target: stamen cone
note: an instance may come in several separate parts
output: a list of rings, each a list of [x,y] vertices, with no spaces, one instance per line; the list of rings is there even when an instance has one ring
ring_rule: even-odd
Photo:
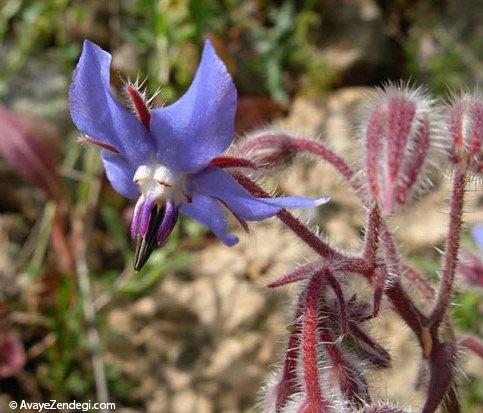
[[[142,216],[144,214],[136,214],[136,210],[133,218],[132,235],[134,235],[136,244],[134,262],[134,270],[139,271],[144,265],[156,247],[160,247],[164,245],[168,239],[178,220],[179,211],[174,202],[169,201],[165,204],[161,205],[154,203],[150,203],[148,198],[139,209],[143,208],[143,212],[148,214],[149,221]],[[141,221],[141,224],[147,222],[146,228],[134,220]]]
[[[134,262],[134,270],[139,271],[145,264],[157,245],[157,232],[163,219],[165,211],[165,207],[156,205],[152,210],[147,231],[145,236],[138,234],[135,239],[136,243]]]

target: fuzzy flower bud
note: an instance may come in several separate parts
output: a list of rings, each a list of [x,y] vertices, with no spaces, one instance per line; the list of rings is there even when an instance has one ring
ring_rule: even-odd
[[[482,175],[483,171],[483,102],[480,96],[476,95],[464,94],[457,98],[447,107],[446,114],[446,136],[449,146],[449,157],[453,164],[463,169],[467,169],[476,174]]]
[[[425,95],[420,89],[411,89],[405,85],[400,87],[389,85],[380,91],[369,107],[369,115],[363,127],[362,136],[366,155],[364,168],[369,192],[371,196],[378,204],[381,210],[386,214],[392,213],[397,205],[402,206],[406,205],[417,188],[421,185],[425,171],[429,163],[430,154],[434,146],[434,135],[431,122],[432,100]]]

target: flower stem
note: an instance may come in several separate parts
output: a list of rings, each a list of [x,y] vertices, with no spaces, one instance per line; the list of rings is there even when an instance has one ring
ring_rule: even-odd
[[[393,279],[389,282],[385,292],[397,312],[416,335],[425,353],[424,349],[429,347],[427,336],[423,334],[424,329],[423,327],[426,323],[426,318],[416,306],[403,288],[400,278],[400,272],[401,268],[394,239],[388,228],[386,223],[381,218],[381,239],[388,271],[392,275]]]
[[[288,400],[297,390],[297,363],[300,346],[300,340],[301,318],[304,302],[304,291],[299,296],[291,327],[291,332],[288,340],[281,380],[278,385],[276,400],[276,413],[279,413],[285,405]]]
[[[361,371],[352,364],[344,354],[342,348],[339,343],[334,340],[329,324],[325,318],[321,317],[319,320],[319,335],[330,363],[329,384],[331,379],[335,380],[345,398],[351,403],[359,407],[365,403],[370,403],[371,401],[368,389],[367,383]]]
[[[328,162],[353,186],[354,190],[358,189],[353,181],[354,173],[344,160],[324,145],[319,142],[294,137],[284,134],[268,134],[260,136],[245,143],[240,149],[240,153],[244,153],[258,149],[264,149],[279,146],[281,142],[288,147],[288,150],[293,153],[308,153],[316,156]]]
[[[330,262],[337,263],[338,269],[367,274],[371,272],[374,268],[364,258],[348,256],[335,250],[322,240],[313,232],[303,224],[294,216],[289,212],[283,209],[276,216],[301,239],[306,244],[322,257]],[[257,197],[269,197],[270,195],[254,182],[245,176],[240,174],[234,174],[236,180],[250,192]]]
[[[367,221],[367,229],[365,237],[364,244],[363,256],[367,261],[375,264],[376,258],[381,219],[380,213],[377,205],[372,207],[369,213]]]
[[[317,357],[317,329],[318,307],[319,295],[322,285],[323,272],[317,272],[311,279],[307,287],[305,303],[302,316],[303,317],[302,336],[301,344],[303,356],[303,366],[305,390],[306,397],[305,404],[308,406],[317,406],[321,408],[320,411],[324,411],[326,403],[322,395],[319,381]]]
[[[439,287],[438,297],[430,316],[431,328],[434,332],[440,326],[451,300],[453,290],[455,274],[458,261],[458,254],[460,243],[460,236],[462,221],[466,175],[464,171],[458,171],[455,175],[453,183],[449,226],[446,245],[443,262],[442,278]]]

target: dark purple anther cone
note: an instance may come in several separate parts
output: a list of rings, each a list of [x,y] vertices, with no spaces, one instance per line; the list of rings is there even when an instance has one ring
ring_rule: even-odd
[[[170,201],[163,205],[159,205],[152,202],[148,199],[139,206],[138,205],[134,213],[133,224],[131,232],[136,242],[135,254],[133,267],[135,271],[139,271],[146,262],[156,247],[160,247],[164,245],[175,226],[179,215],[178,209],[174,202]],[[138,218],[136,221],[136,213]]]

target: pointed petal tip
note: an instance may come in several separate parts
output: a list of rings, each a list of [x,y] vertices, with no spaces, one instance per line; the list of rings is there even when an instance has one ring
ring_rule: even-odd
[[[317,206],[318,206],[322,205],[331,201],[331,196],[323,196],[323,197],[315,199],[314,201],[316,205]]]
[[[87,48],[97,49],[101,49],[99,45],[98,45],[94,42],[89,39],[85,38],[83,42],[83,49],[89,49]]]
[[[69,89],[69,110],[73,122],[79,131],[94,138],[98,142],[113,148],[124,158],[134,165],[144,162],[154,150],[150,135],[143,124],[115,98],[111,91],[110,78],[111,54],[90,40],[86,39],[83,45],[83,49],[73,73],[73,77]]]
[[[167,106],[151,111],[150,129],[156,140],[158,160],[176,171],[194,173],[202,170],[216,157],[223,153],[231,144],[235,136],[235,118],[237,102],[237,92],[232,78],[224,62],[218,55],[210,40],[206,39],[199,64],[192,82],[188,89],[178,100]]]
[[[214,51],[215,50],[210,36],[209,35],[205,37],[204,42],[204,49],[206,48],[210,48]]]
[[[227,235],[223,241],[225,245],[231,247],[235,245],[239,242],[239,238],[237,236],[231,235]]]

